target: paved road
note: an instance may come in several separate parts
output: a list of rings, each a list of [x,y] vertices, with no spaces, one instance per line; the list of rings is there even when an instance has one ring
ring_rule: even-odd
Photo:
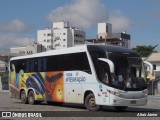
[[[60,106],[56,105],[49,105],[44,102],[40,104],[36,105],[23,104],[19,101],[21,100],[14,99],[10,99],[8,93],[9,92],[0,92],[0,111],[23,111],[21,112],[27,111],[31,112],[42,111],[51,111],[49,112],[47,112],[46,115],[57,116],[59,116],[55,119],[69,119],[69,116],[73,116],[72,119],[82,119],[81,117],[86,117],[85,116],[89,115],[90,117],[85,118],[86,119],[96,119],[94,120],[101,119],[114,120],[118,118],[118,119],[123,120],[127,118],[129,119],[132,120],[132,119],[137,120],[135,119],[139,120],[139,118],[138,117],[134,117],[139,113],[140,115],[141,113],[143,114],[154,113],[154,114],[158,113],[159,116],[160,114],[160,97],[149,96],[149,98],[148,102],[146,106],[135,107],[131,107],[127,108],[127,110],[123,112],[117,112],[114,108],[110,107],[103,107],[101,111],[95,113],[91,112],[88,112],[83,105],[68,104],[64,104]],[[151,119],[151,117],[141,117],[142,120],[147,120]],[[153,118],[156,120],[160,120],[158,117]],[[50,118],[45,118],[43,117],[44,120],[48,119],[52,119]],[[78,118],[74,117],[76,116],[80,116]],[[61,111],[66,111],[64,112],[59,112]],[[122,116],[128,116],[126,117],[122,118],[124,117]],[[42,112],[43,116],[45,115]],[[106,116],[110,116],[111,117],[106,117]],[[128,118],[129,116],[132,118]],[[96,116],[98,116],[99,117],[94,117]],[[54,112],[55,110],[57,112]],[[68,116],[67,118],[65,117]],[[53,112],[51,112],[52,110]],[[90,116],[94,116],[92,117]],[[1,117],[0,119],[2,119]],[[83,120],[85,119],[83,118]],[[60,116],[62,117],[59,117]],[[100,117],[101,116],[103,117]]]

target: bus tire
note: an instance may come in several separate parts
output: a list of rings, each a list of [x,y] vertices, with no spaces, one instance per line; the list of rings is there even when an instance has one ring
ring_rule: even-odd
[[[118,111],[123,111],[129,107],[127,106],[114,106],[114,108]]]
[[[28,99],[29,104],[33,105],[34,104],[36,103],[35,98],[34,92],[31,90],[30,92],[29,90]]]
[[[21,94],[20,100],[21,98],[21,102],[24,104],[27,104],[28,102],[28,101],[25,91],[23,91],[25,90],[21,91],[20,96]]]
[[[91,93],[87,95],[85,99],[85,108],[86,106],[87,110],[92,111],[97,111],[101,108],[100,107],[99,105],[96,105],[95,98],[93,93]]]

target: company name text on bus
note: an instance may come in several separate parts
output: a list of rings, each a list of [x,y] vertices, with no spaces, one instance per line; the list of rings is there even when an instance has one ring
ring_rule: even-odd
[[[82,76],[77,76],[79,75],[73,76],[73,74],[71,73],[66,73],[66,82],[75,82],[73,83],[77,82],[82,83],[80,82],[85,82],[86,81],[86,77]],[[76,72],[76,74],[77,74],[77,73]]]

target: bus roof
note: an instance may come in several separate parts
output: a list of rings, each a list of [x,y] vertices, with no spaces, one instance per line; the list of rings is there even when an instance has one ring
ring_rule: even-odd
[[[88,50],[102,50],[107,52],[118,53],[122,53],[133,54],[137,56],[139,56],[137,55],[139,54],[134,51],[123,47],[110,45],[105,46],[107,45],[84,45],[80,46],[72,47],[62,49],[52,50],[43,52],[30,55],[20,56],[11,58],[11,60],[22,59],[37,57],[42,57],[53,55],[67,54],[71,53],[84,52]]]
[[[53,55],[67,54],[72,53],[83,52],[87,51],[87,45],[83,45],[81,46],[71,47],[62,49],[52,50],[47,51],[43,52],[30,55],[27,55],[15,57],[11,58],[11,60],[23,59],[37,57],[41,57],[45,56],[43,57]]]
[[[88,50],[100,50],[105,51],[109,53],[113,53],[117,54],[115,53],[119,54],[117,53],[128,54],[130,56],[138,56],[140,55],[136,52],[127,48],[115,45],[106,45],[108,46],[104,45],[88,45]]]

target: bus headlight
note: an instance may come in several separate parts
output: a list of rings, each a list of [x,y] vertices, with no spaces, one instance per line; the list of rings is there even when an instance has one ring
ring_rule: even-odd
[[[119,91],[115,91],[107,90],[108,92],[116,96],[120,96],[121,95]]]
[[[148,94],[148,90],[146,88],[144,91],[143,89],[143,93],[146,97]]]

